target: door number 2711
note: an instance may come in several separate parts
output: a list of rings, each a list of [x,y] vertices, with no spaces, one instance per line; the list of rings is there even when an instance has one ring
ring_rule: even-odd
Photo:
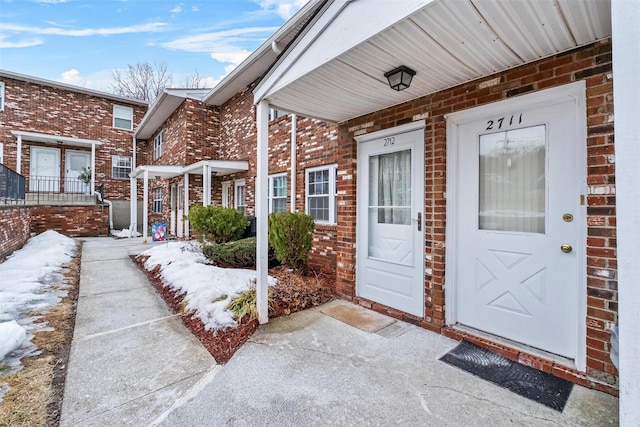
[[[522,113],[516,114],[510,116],[506,116],[499,118],[495,120],[488,120],[486,130],[498,130],[504,127],[510,126],[517,125],[522,123]]]

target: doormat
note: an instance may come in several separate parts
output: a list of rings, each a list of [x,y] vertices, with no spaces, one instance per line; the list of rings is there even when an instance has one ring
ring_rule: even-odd
[[[519,395],[542,404],[557,411],[562,412],[572,390],[573,383],[508,359],[502,356],[477,346],[463,339],[455,348],[439,359],[444,362],[459,368],[485,380],[507,389]]]
[[[349,325],[357,328],[369,333],[375,333],[388,326],[396,322],[396,320],[378,313],[350,303],[342,302],[338,302],[324,307],[319,311],[324,314]]]

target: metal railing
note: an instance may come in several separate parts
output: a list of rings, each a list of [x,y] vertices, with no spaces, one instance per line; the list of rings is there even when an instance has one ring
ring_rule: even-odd
[[[27,203],[35,204],[52,203],[70,204],[81,203],[95,203],[96,197],[91,192],[90,185],[77,178],[64,178],[52,176],[36,176],[32,175],[27,178],[27,190],[26,199]]]
[[[0,202],[6,204],[16,204],[25,202],[25,190],[26,186],[25,181],[25,177],[21,175],[4,165],[0,163]]]

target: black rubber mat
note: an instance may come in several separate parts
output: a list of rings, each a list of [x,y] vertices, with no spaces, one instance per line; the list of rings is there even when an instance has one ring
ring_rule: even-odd
[[[510,360],[502,356],[463,340],[452,350],[443,356],[440,360],[509,390],[517,394],[556,410],[562,412],[572,390],[573,383],[546,373]]]

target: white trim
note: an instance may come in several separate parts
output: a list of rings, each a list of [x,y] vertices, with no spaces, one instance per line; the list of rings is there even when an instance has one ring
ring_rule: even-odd
[[[111,155],[111,178],[119,180],[125,179],[129,179],[129,176],[132,171],[133,160],[132,156],[116,155]],[[121,159],[129,159],[129,164],[128,173],[121,177],[116,177],[114,174],[114,168],[125,169],[126,171],[126,168],[117,165]],[[114,162],[115,158],[118,160]]]
[[[132,107],[122,106],[114,103],[112,113],[112,127],[118,129],[129,130],[133,130],[134,111]],[[126,128],[124,127],[116,126],[116,119],[129,120],[131,123],[130,127]],[[121,113],[127,112],[128,117],[130,114],[130,118],[122,115],[118,115],[116,111],[119,109]]]
[[[6,85],[5,85],[4,81],[0,81],[0,111],[4,111],[5,107],[6,100],[5,99],[5,89]]]
[[[267,194],[267,186],[269,149],[268,102],[262,101],[257,105],[256,118],[257,135],[256,148],[256,178],[254,192],[254,199],[256,223],[256,302],[259,324],[268,323],[268,219]]]
[[[246,180],[244,179],[238,179],[234,181],[234,190],[233,205],[235,209],[239,209],[240,206],[244,207],[243,208],[243,212],[246,213]],[[238,201],[239,195],[238,187],[243,187],[244,205],[239,205]]]
[[[163,188],[161,187],[154,187],[152,190],[153,206],[153,210],[152,208],[153,213],[158,214],[162,214],[163,212],[163,196],[162,192]],[[159,210],[156,209],[156,204],[159,203]]]
[[[102,145],[102,141],[77,138],[58,135],[46,134],[30,132],[16,131],[11,131],[11,134],[19,138],[26,142],[33,142],[52,143],[71,146],[87,147],[93,145]]]
[[[222,196],[221,205],[224,207],[229,208],[233,205],[233,201],[230,196],[232,195],[231,188],[232,181],[225,181],[221,183],[221,198]]]
[[[309,216],[309,174],[313,172],[328,170],[329,172],[329,191],[328,195],[329,207],[329,220],[320,220],[314,219],[315,224],[320,224],[333,225],[337,224],[337,177],[337,164],[334,163],[305,169],[305,213]]]
[[[157,160],[159,158],[163,155],[163,130],[162,130],[154,137],[153,142],[153,160]]]
[[[268,176],[268,188],[267,192],[268,196],[268,212],[273,214],[273,200],[274,198],[272,193],[273,187],[273,183],[275,178],[284,177],[285,179],[285,193],[283,196],[279,196],[278,199],[285,199],[285,210],[286,212],[287,193],[286,189],[288,185],[287,172],[282,173],[272,174]]]
[[[0,142],[0,164],[4,164],[4,146],[2,142]]]
[[[374,132],[357,136],[354,139],[359,143],[360,143],[375,139],[380,139],[389,136],[410,132],[415,130],[424,129],[426,125],[426,120],[420,120],[395,127],[391,128],[384,129]]]
[[[456,203],[459,183],[457,178],[459,126],[511,109],[517,109],[524,105],[528,109],[543,108],[572,99],[577,104],[576,115],[577,136],[581,142],[578,147],[579,155],[577,169],[583,174],[579,183],[580,188],[576,189],[577,194],[586,194],[587,155],[586,150],[586,85],[584,80],[559,87],[548,89],[445,115],[446,120],[447,158],[446,197],[448,201],[446,205],[446,228],[445,303],[445,320],[447,325],[454,325],[457,321],[455,290],[457,279],[457,247],[459,219]],[[587,295],[585,286],[578,286],[578,318],[576,336],[576,368],[581,371],[586,370],[586,325]],[[586,283],[586,240],[587,229],[586,204],[578,207],[580,213],[574,220],[579,221],[577,241],[585,242],[577,248],[578,268],[576,279],[578,284]]]

